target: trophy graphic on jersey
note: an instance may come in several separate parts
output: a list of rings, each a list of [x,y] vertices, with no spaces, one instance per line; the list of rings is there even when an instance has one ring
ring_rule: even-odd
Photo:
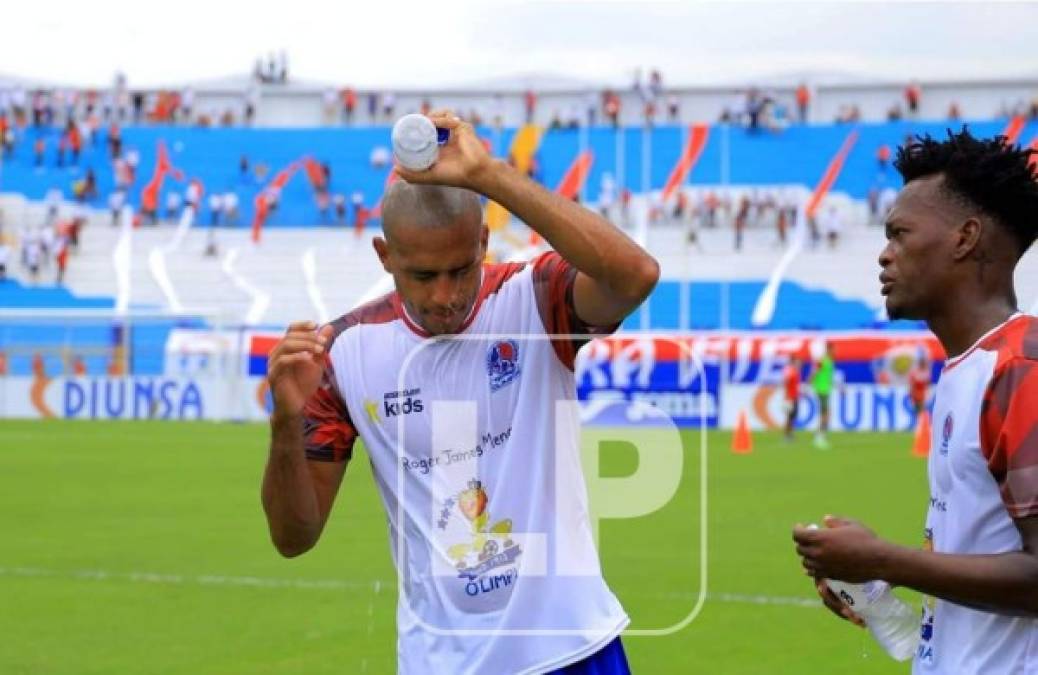
[[[513,563],[522,552],[520,546],[511,538],[512,524],[511,519],[503,519],[490,524],[490,514],[488,510],[489,497],[480,480],[473,479],[468,482],[466,489],[457,494],[456,502],[458,509],[471,526],[470,541],[453,545],[446,550],[459,573],[459,577],[474,580],[495,568]]]

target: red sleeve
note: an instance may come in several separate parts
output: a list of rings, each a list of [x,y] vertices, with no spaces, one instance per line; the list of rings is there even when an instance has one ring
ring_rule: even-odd
[[[981,448],[992,474],[999,486],[1003,501],[1011,517],[1020,518],[1038,515],[1038,405],[1038,361],[1017,357],[1009,360],[999,366],[985,392],[980,419],[980,436]]]
[[[550,251],[539,256],[533,263],[532,273],[538,310],[548,335],[570,336],[552,340],[552,345],[560,361],[570,369],[574,368],[576,352],[592,338],[611,334],[619,327],[619,323],[609,326],[590,326],[578,317],[574,308],[573,291],[577,270],[556,252]]]
[[[304,406],[304,444],[307,458],[314,461],[344,462],[350,459],[357,433],[346,406],[334,385],[334,374],[330,365],[326,369],[320,386]]]

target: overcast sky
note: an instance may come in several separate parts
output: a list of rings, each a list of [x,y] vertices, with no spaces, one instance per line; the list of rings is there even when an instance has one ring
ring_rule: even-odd
[[[896,78],[939,78],[1038,75],[1038,3],[976,2],[972,3],[744,2],[522,2],[293,0],[242,2],[183,0],[162,3],[73,0],[3,0],[0,74],[80,84],[108,84],[117,70],[125,71],[131,85],[151,86],[244,74],[259,54],[285,49],[293,78],[363,86],[436,87],[526,73],[550,74],[603,83],[628,83],[635,68],[660,68],[669,84],[745,81],[776,74],[818,71]]]

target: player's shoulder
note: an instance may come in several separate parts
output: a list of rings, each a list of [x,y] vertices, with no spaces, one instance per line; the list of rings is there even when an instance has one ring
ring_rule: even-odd
[[[1038,363],[1038,317],[1020,314],[1006,322],[1002,327],[984,339],[977,347],[996,354],[995,371],[1000,370],[1013,363],[1026,362]]]
[[[525,262],[506,262],[504,263],[485,263],[482,267],[482,280],[475,303],[473,314],[480,312],[488,303],[504,303],[508,305],[522,301],[523,293],[508,292],[504,289],[523,284],[521,280],[528,277],[529,265]]]
[[[368,325],[387,324],[399,319],[397,293],[393,291],[374,299],[355,308],[330,322],[333,328],[332,343],[348,330],[361,325]]]
[[[533,259],[530,264],[533,272],[535,276],[546,276],[555,271],[568,265],[565,259],[557,252],[553,250],[549,250],[540,254]]]
[[[485,296],[493,294],[499,291],[507,283],[528,268],[528,263],[524,262],[505,262],[503,263],[488,263],[483,265],[483,280],[481,290],[481,294]]]

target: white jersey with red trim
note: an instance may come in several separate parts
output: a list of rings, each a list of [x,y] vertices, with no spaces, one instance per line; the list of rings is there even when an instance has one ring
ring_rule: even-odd
[[[388,519],[391,547],[400,580],[398,611],[398,661],[400,673],[545,673],[586,657],[608,644],[628,624],[628,617],[603,579],[593,539],[579,449],[579,426],[572,365],[580,339],[549,339],[548,335],[608,333],[583,324],[572,309],[574,268],[553,252],[530,264],[486,265],[477,303],[459,334],[431,339],[411,321],[395,293],[337,319],[325,382],[305,408],[307,454],[311,460],[346,461],[357,435],[365,442]]]
[[[926,546],[939,553],[978,555],[1021,551],[1023,542],[1012,519],[1038,516],[1038,370],[1038,319],[1018,314],[983,337],[962,356],[947,362],[935,389],[932,448],[929,460],[930,502],[926,526]],[[1018,617],[975,609],[940,599],[924,598],[921,637],[912,672],[949,675],[1038,673],[1038,619]]]

